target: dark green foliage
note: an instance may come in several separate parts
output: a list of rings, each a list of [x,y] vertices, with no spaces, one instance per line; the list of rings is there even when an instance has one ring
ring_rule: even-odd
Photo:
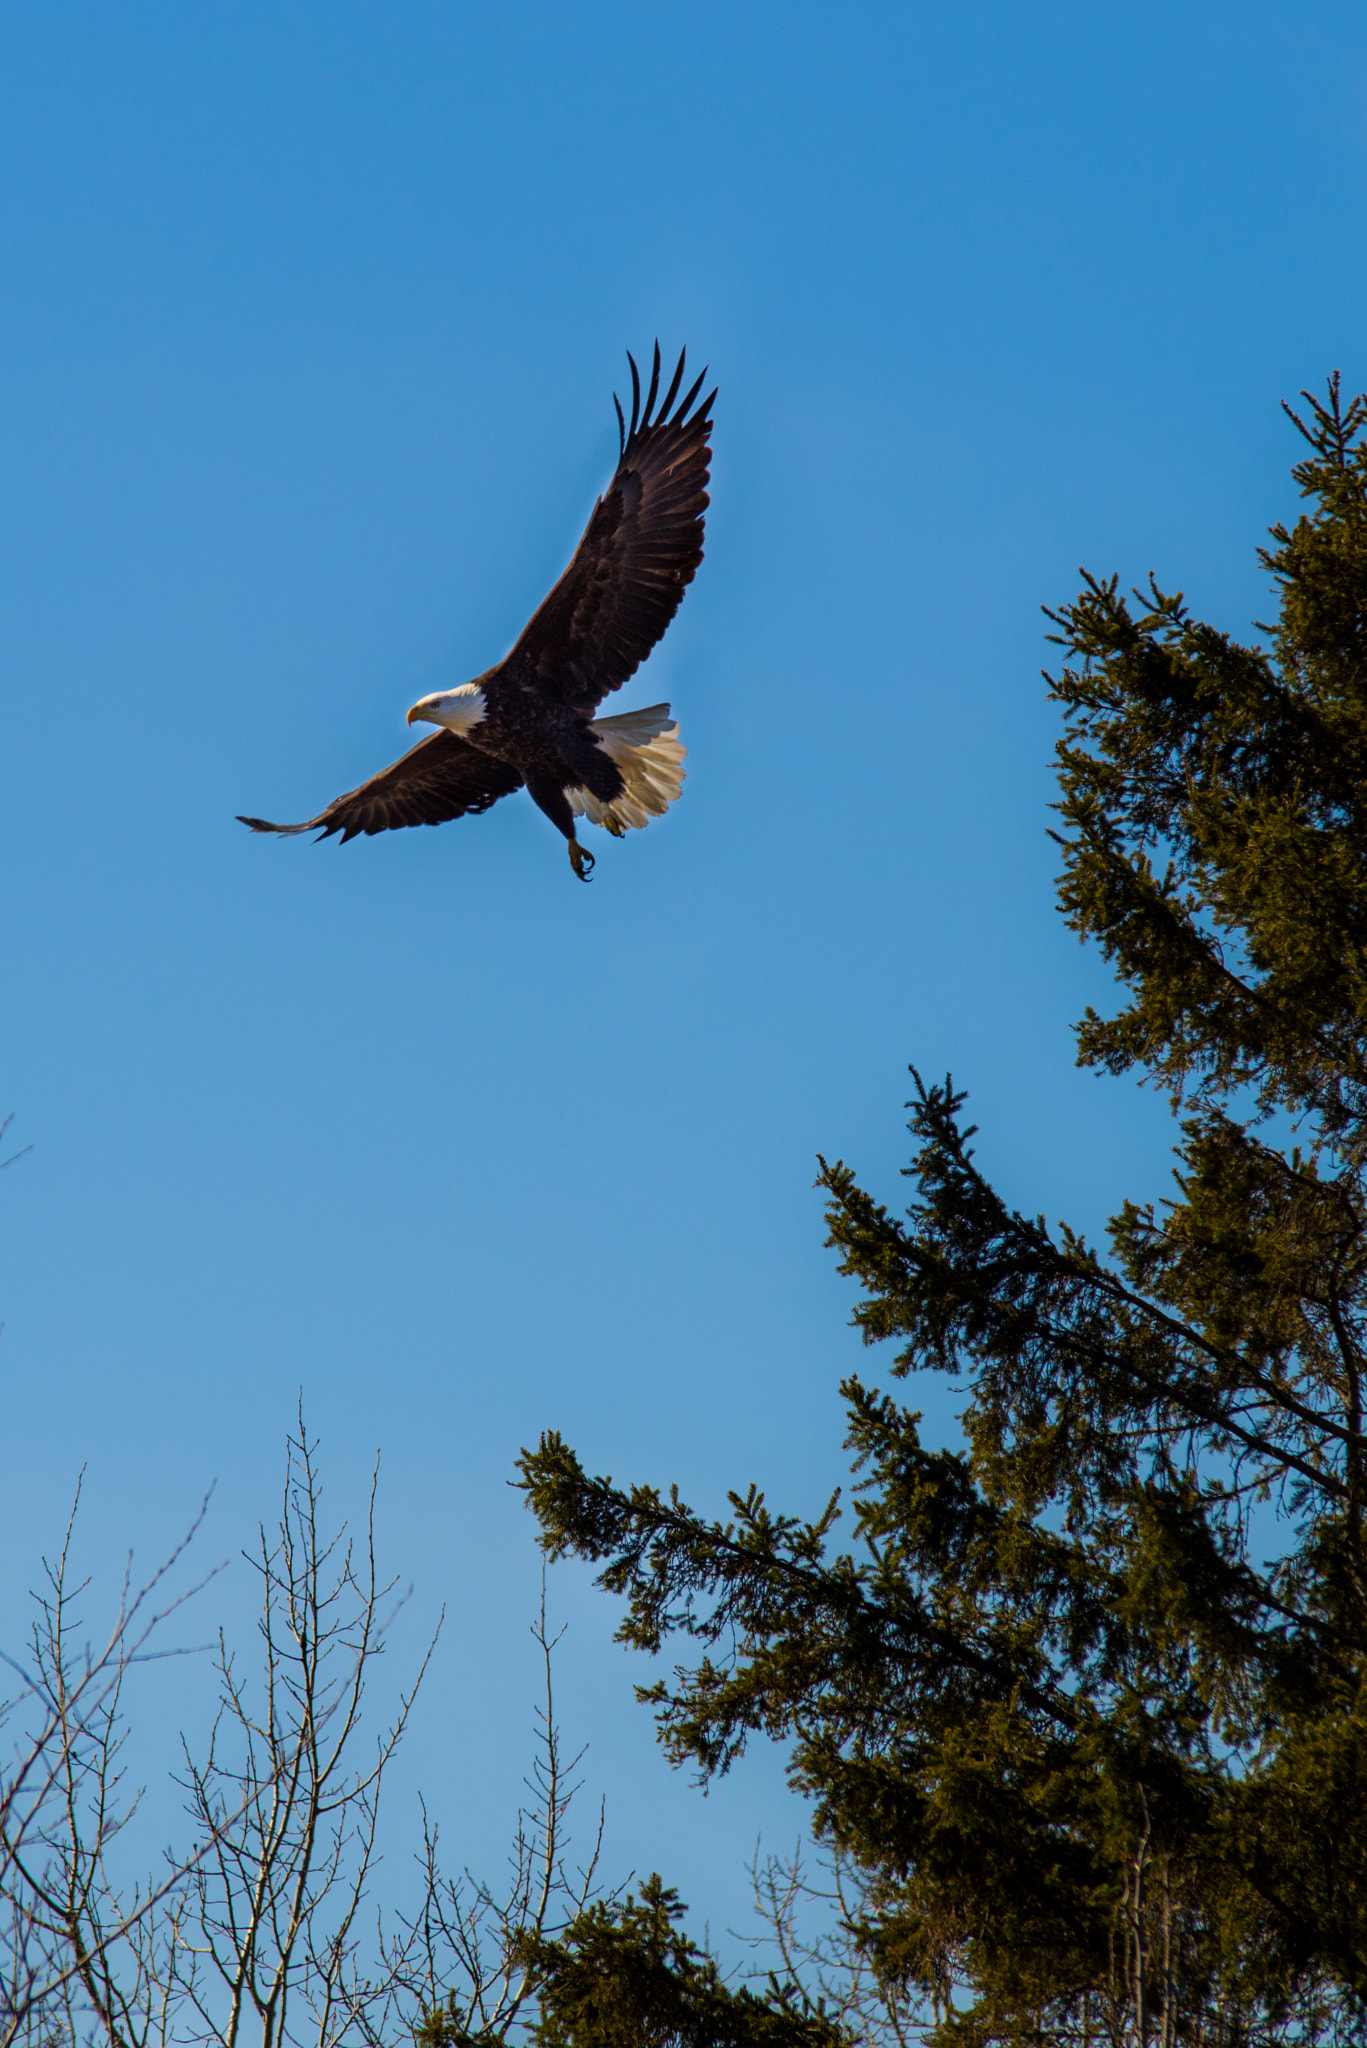
[[[814,1525],[771,1514],[753,1487],[717,1523],[654,1491],[591,1478],[554,1434],[522,1463],[547,1550],[591,1557],[626,1606],[621,1638],[653,1652],[670,1636],[693,1638],[698,1660],[649,1690],[669,1757],[724,1771],[756,1730],[784,1740],[821,1834],[852,1855],[867,1881],[865,1938],[887,1976],[922,1987],[943,2033],[974,2041],[1362,2039],[1367,2008],[1367,1561],[1362,1397],[1367,1128],[1367,400],[1341,406],[1336,379],[1302,424],[1304,515],[1262,554],[1281,598],[1268,649],[1238,645],[1153,585],[1135,605],[1095,578],[1057,615],[1063,913],[1115,966],[1124,1006],[1079,1025],[1079,1062],[1118,1074],[1135,1067],[1170,1094],[1183,1133],[1171,1199],[1123,1205],[1106,1255],[1003,1204],[975,1162],[958,1092],[915,1082],[913,1204],[902,1221],[871,1199],[844,1165],[821,1163],[832,1243],[864,1294],[855,1318],[867,1343],[895,1342],[894,1375],[954,1375],[964,1391],[962,1452],[925,1447],[912,1410],[852,1377],[844,1385],[857,1483],[852,1548],[834,1551],[835,1501]]]
[[[818,2015],[802,2012],[775,1986],[766,1998],[724,1986],[714,1961],[684,1935],[677,1924],[684,1913],[676,1894],[653,1875],[643,1886],[639,1902],[629,1895],[623,1905],[596,1903],[580,1916],[561,1942],[541,1942],[528,1957],[538,1983],[540,2018],[532,2037],[540,2048],[839,2048],[840,2035]]]
[[[715,1961],[684,1934],[679,1925],[684,1910],[676,1894],[652,1874],[636,1899],[594,1903],[580,1914],[560,1939],[524,1939],[518,1959],[530,1974],[538,2015],[525,2037],[538,2048],[841,2048],[844,2036],[822,2016],[776,1983],[762,1999],[746,1989],[730,1990],[722,1980]],[[422,2031],[423,2048],[494,2048],[488,2037],[454,2029],[438,2013]]]

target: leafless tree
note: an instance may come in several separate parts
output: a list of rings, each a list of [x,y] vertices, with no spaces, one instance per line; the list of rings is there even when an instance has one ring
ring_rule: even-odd
[[[362,1704],[400,1601],[378,1575],[374,1541],[375,1479],[361,1535],[324,1531],[316,1445],[301,1419],[289,1445],[280,1519],[247,1557],[261,1584],[260,1657],[245,1667],[221,1634],[216,1649],[220,1704],[206,1746],[185,1742],[181,1777],[197,1847],[131,1888],[119,1875],[114,1851],[142,1796],[124,1792],[125,1681],[131,1666],[158,1654],[152,1638],[189,1595],[157,1600],[191,1537],[138,1593],[126,1581],[115,1624],[103,1649],[77,1651],[71,1560],[75,1512],[39,1598],[31,1658],[0,1721],[24,1733],[0,1779],[0,2048],[246,2048],[391,2048],[425,2030],[433,2042],[512,2041],[524,2035],[535,1995],[519,1956],[523,1937],[559,1934],[593,1896],[603,1818],[585,1867],[570,1867],[565,1833],[579,1757],[566,1760],[554,1713],[545,1595],[533,1630],[545,1674],[527,1806],[518,1814],[506,1886],[441,1874],[437,1830],[423,1810],[412,1907],[381,1913],[372,1901],[382,1787],[436,1643],[435,1636],[390,1720],[368,1733]]]
[[[32,1146],[26,1146],[4,1158],[0,1158],[0,1171],[28,1154],[32,1150]],[[0,1144],[2,1144],[13,1120],[12,1113],[0,1120]],[[0,1330],[3,1330],[3,1324],[0,1324]]]
[[[321,2048],[384,2036],[403,1983],[371,1928],[366,1902],[376,1863],[376,1836],[384,1774],[402,1737],[436,1641],[435,1635],[391,1722],[369,1739],[362,1728],[363,1698],[397,1607],[394,1582],[380,1583],[374,1545],[375,1475],[361,1538],[322,1532],[316,1447],[301,1419],[290,1441],[280,1521],[249,1559],[261,1584],[260,1670],[249,1680],[222,1637],[217,1651],[221,1701],[206,1755],[200,1762],[186,1746],[184,1782],[193,1816],[213,1845],[192,1876],[194,1920],[180,1979],[190,2038],[237,2048],[249,2036],[267,2048],[310,2042]]]
[[[110,1852],[137,1812],[140,1795],[124,1789],[122,1709],[131,1668],[168,1654],[153,1639],[199,1587],[172,1595],[167,1582],[202,1522],[203,1508],[185,1539],[147,1583],[134,1590],[128,1561],[112,1626],[102,1646],[80,1645],[77,1609],[90,1581],[73,1579],[72,1543],[80,1486],[56,1562],[45,1560],[27,1659],[2,1658],[13,1679],[11,1695],[0,1703],[0,2025],[0,2046],[73,2042],[98,2034],[122,2048],[150,2048],[157,2035],[155,1981],[164,1974],[169,1934],[201,1848],[130,1888],[115,1877]]]
[[[923,2039],[928,2019],[938,2020],[944,2015],[914,1990],[881,1981],[860,1938],[861,1886],[851,1863],[836,1850],[826,1851],[816,1876],[804,1862],[800,1845],[790,1857],[763,1854],[758,1843],[750,1867],[755,1910],[764,1932],[738,1937],[763,1958],[763,1968],[750,1976],[786,1984],[800,2006],[835,2020],[861,2048],[907,2048]]]
[[[405,1972],[405,2019],[436,2048],[460,2048],[463,2043],[501,2043],[519,2037],[534,1999],[534,1985],[521,1958],[527,1939],[557,1939],[598,1893],[596,1878],[605,1819],[601,1802],[591,1851],[580,1866],[570,1864],[566,1822],[580,1785],[573,1777],[586,1751],[566,1759],[554,1710],[552,1658],[561,1634],[548,1633],[544,1568],[540,1610],[531,1632],[541,1654],[544,1692],[535,1717],[535,1758],[525,1785],[530,1801],[518,1814],[506,1885],[497,1891],[467,1871],[457,1880],[443,1877],[438,1863],[436,1830],[423,1815],[422,1906],[419,1915],[402,1919],[390,1956]]]
[[[18,1152],[12,1153],[7,1157],[0,1159],[0,1169],[7,1167],[32,1151],[32,1145],[21,1148]],[[13,1112],[0,1119],[0,1144],[3,1142],[13,1120]]]

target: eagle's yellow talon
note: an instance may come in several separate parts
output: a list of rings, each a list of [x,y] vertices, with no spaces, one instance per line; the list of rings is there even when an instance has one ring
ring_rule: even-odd
[[[595,856],[574,840],[569,840],[568,845],[569,856],[576,874],[581,881],[588,882],[591,878],[592,871],[595,865]]]

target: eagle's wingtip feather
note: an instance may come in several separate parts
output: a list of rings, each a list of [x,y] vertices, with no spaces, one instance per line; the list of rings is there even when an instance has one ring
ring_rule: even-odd
[[[660,418],[666,424],[670,423],[670,414],[681,383],[686,357],[686,347],[681,352],[674,374],[661,407]]]
[[[632,354],[628,349],[627,354],[632,376],[633,394],[631,421],[628,438],[635,434],[639,417],[640,395],[640,381],[638,367]]]
[[[651,424],[652,411],[658,394],[661,366],[661,357],[658,336],[654,344],[652,372],[642,420],[643,429]]]
[[[236,813],[236,820],[255,832],[262,833],[271,833],[281,836],[292,836],[312,829],[313,821],[300,824],[282,824]]]

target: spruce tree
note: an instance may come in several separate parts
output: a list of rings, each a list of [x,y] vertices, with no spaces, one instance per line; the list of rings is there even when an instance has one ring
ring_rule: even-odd
[[[683,1907],[676,1893],[653,1874],[641,1888],[640,1898],[596,1902],[583,1912],[560,1940],[531,1944],[526,1957],[537,1983],[538,2018],[530,2037],[536,2048],[842,2048],[840,2030],[772,1980],[765,1995],[726,1985],[714,1959],[682,1932]]]
[[[727,1985],[713,1957],[691,1940],[680,1927],[685,1910],[677,1894],[652,1873],[636,1895],[597,1901],[585,1907],[557,1937],[526,1934],[517,1945],[516,1960],[528,1973],[534,2016],[516,2036],[531,2048],[849,2048],[847,2036],[812,2002],[772,1977],[763,1995]],[[502,2027],[474,2032],[460,2023],[454,2007],[431,2015],[419,2033],[419,2048],[504,2048],[510,2037]]]
[[[813,1827],[863,1873],[863,1935],[886,1977],[921,1989],[941,2040],[1231,2043],[1363,2039],[1367,2009],[1367,1565],[1363,1409],[1367,1257],[1367,397],[1342,403],[1337,379],[1300,417],[1302,514],[1260,553],[1277,593],[1276,617],[1252,646],[1194,618],[1181,596],[1092,578],[1056,614],[1062,912],[1115,968],[1120,1006],[1078,1025],[1079,1063],[1164,1089],[1179,1120],[1176,1178],[1165,1200],[1126,1201],[1102,1250],[1002,1201],[976,1163],[960,1091],[915,1079],[911,1208],[895,1217],[840,1163],[820,1164],[832,1244],[863,1291],[855,1319],[866,1344],[895,1344],[894,1378],[945,1374],[962,1390],[962,1443],[927,1445],[910,1406],[852,1374],[844,1383],[854,1470],[853,1541],[838,1547],[836,1499],[815,1523],[773,1512],[755,1486],[733,1493],[724,1520],[700,1517],[675,1492],[593,1478],[554,1433],[521,1463],[546,1550],[591,1558],[625,1606],[620,1638],[648,1652],[691,1638],[694,1659],[640,1694],[654,1707],[667,1756],[710,1775],[729,1769],[755,1731],[788,1744],[792,1782],[812,1800]]]

